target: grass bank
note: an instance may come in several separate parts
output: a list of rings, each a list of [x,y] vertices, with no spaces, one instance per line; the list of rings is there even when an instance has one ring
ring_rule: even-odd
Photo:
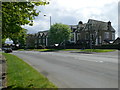
[[[7,86],[11,88],[11,89],[14,88],[57,88],[53,83],[49,82],[49,80],[33,68],[22,60],[16,56],[14,55],[3,53],[3,54],[5,57],[7,61]]]
[[[83,49],[85,50],[77,49],[27,49],[27,51],[39,51],[44,52],[57,51],[78,51],[91,52],[108,52],[117,51],[114,49]],[[24,51],[24,49],[19,49],[19,51]]]

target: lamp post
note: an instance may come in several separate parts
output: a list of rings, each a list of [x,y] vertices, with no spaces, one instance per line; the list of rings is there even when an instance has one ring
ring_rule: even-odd
[[[50,29],[51,27],[51,15],[50,17]],[[43,15],[46,16],[48,15]]]
[[[51,27],[51,15],[50,17],[50,29]]]
[[[48,46],[49,42],[48,44],[49,39],[48,41],[48,35],[46,38],[46,46]],[[50,18],[50,29],[51,27],[51,16],[49,16]],[[44,16],[47,16],[45,13]]]

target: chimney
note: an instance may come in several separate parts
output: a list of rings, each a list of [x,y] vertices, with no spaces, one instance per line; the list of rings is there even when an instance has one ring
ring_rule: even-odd
[[[111,22],[109,20],[108,22],[108,30],[110,30],[111,26]]]
[[[83,22],[81,21],[79,21],[79,24],[83,24]]]
[[[111,26],[111,22],[109,20],[108,22],[108,26]]]

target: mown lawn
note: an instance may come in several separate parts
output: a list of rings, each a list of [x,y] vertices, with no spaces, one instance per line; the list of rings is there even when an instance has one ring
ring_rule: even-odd
[[[57,51],[79,51],[92,52],[111,52],[116,50],[114,49],[83,49],[85,50],[77,49],[26,49],[29,51],[39,51],[44,52]],[[25,49],[19,49],[19,51],[23,51]]]
[[[49,80],[33,68],[22,60],[16,56],[11,54],[3,53],[3,54],[5,57],[7,61],[7,86],[13,88],[57,88],[53,83],[49,82]]]
[[[114,49],[85,49],[80,51],[91,52],[112,52],[116,50]]]
[[[81,50],[79,49],[25,49],[28,51],[39,51],[43,52],[56,51],[70,51],[77,50]],[[23,49],[18,49],[18,51],[26,51]]]

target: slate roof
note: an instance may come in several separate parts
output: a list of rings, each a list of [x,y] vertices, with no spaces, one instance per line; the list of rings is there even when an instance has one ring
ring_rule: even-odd
[[[90,24],[92,29],[90,30],[106,30],[110,29],[108,30],[115,32],[115,30],[112,26],[108,27],[108,22],[105,22],[92,19],[89,19],[88,22],[83,24],[84,23],[77,25],[69,25],[71,29],[72,27],[73,32],[77,30],[75,29],[79,29],[76,31],[83,31],[83,30],[87,31],[89,29],[88,26],[90,26]]]
[[[89,19],[87,23],[88,24],[92,24],[90,25],[94,28],[92,29],[98,30],[99,28],[103,28],[100,30],[108,30],[109,26],[108,28],[108,22],[99,21],[97,20]],[[115,30],[111,25],[110,30],[111,31],[115,31]]]
[[[40,31],[36,34],[39,36],[40,35],[41,36],[45,35],[46,36],[47,35],[49,30],[44,30],[46,31]]]
[[[112,43],[117,44],[119,44],[120,42],[120,37],[119,37]]]

